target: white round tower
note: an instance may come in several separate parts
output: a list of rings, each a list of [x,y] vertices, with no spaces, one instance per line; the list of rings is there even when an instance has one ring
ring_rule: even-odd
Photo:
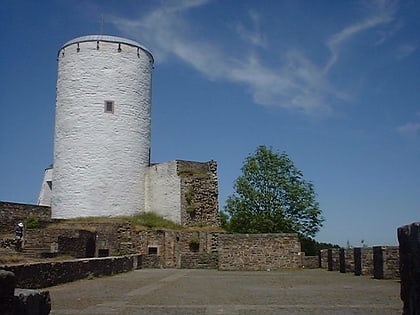
[[[151,53],[137,42],[119,37],[99,35],[77,37],[63,45],[58,53],[58,70],[52,191],[52,218],[67,218],[97,216],[112,216],[129,215],[144,209],[144,185],[145,169],[149,165],[151,128],[151,78],[153,59]]]

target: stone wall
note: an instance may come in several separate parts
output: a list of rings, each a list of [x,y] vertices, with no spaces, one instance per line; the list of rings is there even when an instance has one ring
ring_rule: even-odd
[[[156,212],[164,217],[184,226],[199,226],[203,225],[215,227],[220,226],[218,203],[218,191],[217,162],[213,161],[205,162],[200,162],[178,160],[152,165],[146,169],[146,184],[145,182],[146,194],[145,211]]]
[[[320,268],[320,261],[319,256],[307,256],[303,255],[302,260],[302,267],[306,269],[315,269]]]
[[[336,248],[332,248],[327,250],[328,260],[328,271],[339,271],[340,269],[340,250]]]
[[[170,231],[144,231],[138,233],[133,242],[135,245],[137,252],[146,255],[154,254],[160,257],[160,263],[159,267],[164,268],[181,268],[182,264],[181,257],[186,257],[193,254],[210,254],[217,253],[218,249],[218,232],[202,232]]]
[[[180,177],[181,189],[181,224],[184,226],[192,226],[203,225],[215,227],[220,226],[218,203],[218,189],[217,164],[214,160],[204,163],[184,161],[178,161],[177,168],[177,172]]]
[[[14,235],[15,228],[18,222],[23,222],[26,229],[28,218],[36,218],[41,226],[45,226],[46,224],[51,222],[51,209],[50,207],[27,204],[14,203],[6,202],[0,202],[0,234],[10,235]]]
[[[300,268],[302,264],[300,243],[296,234],[219,234],[219,270],[275,270],[295,268]]]
[[[320,268],[324,269],[328,269],[328,249],[327,249],[320,250],[320,254],[319,252],[320,258]]]
[[[16,286],[20,288],[29,288],[34,289],[39,288],[43,288],[77,280],[93,276],[97,276],[110,275],[125,272],[139,268],[139,255],[130,255],[130,256],[84,259],[60,261],[36,263],[25,264],[21,265],[6,265],[0,266],[0,268],[14,273],[16,278]]]
[[[400,261],[401,283],[401,298],[404,304],[403,307],[403,315],[415,315],[420,314],[420,222],[409,224],[398,228],[397,233],[400,246]]]
[[[40,291],[24,289],[16,289],[16,279],[14,273],[9,271],[0,270],[0,314],[5,315],[49,315],[51,308],[51,301],[49,291],[45,290]]]
[[[373,249],[373,258],[374,270],[373,274],[374,278],[379,279],[400,279],[399,264],[399,247],[395,246],[374,246]]]
[[[165,218],[177,223],[181,223],[181,202],[180,204],[181,196],[180,180],[177,171],[177,161],[170,161],[168,162],[150,165],[146,170],[145,183],[145,187],[146,191],[145,196],[145,211],[157,213]]]
[[[354,250],[351,248],[340,248],[340,272],[344,273],[349,272],[353,273],[354,271],[354,263],[355,265],[354,258]]]
[[[181,255],[181,261],[180,268],[189,269],[217,269],[219,264],[218,255],[217,253],[186,253]]]
[[[355,275],[368,275],[373,276],[374,265],[373,264],[373,249],[371,248],[365,247],[361,248],[359,247],[355,247],[354,250],[354,257],[355,267],[354,265],[355,271]]]
[[[40,252],[47,253],[55,253],[59,254],[59,242],[61,247],[61,254],[69,254],[75,257],[79,257],[87,251],[88,242],[87,235],[95,236],[94,252],[93,257],[114,255],[133,254],[137,252],[132,242],[132,230],[129,223],[103,223],[99,222],[95,223],[77,222],[62,222],[59,224],[53,224],[46,228],[32,229],[26,229],[25,249],[36,249]],[[72,246],[72,239],[74,243],[80,246]],[[100,254],[106,252],[106,255]]]

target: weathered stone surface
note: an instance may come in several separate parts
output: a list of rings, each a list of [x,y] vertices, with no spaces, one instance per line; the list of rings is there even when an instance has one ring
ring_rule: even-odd
[[[374,278],[379,279],[398,279],[400,275],[399,270],[399,247],[395,246],[374,246],[373,250]]]
[[[45,290],[40,291],[36,290],[20,289],[16,289],[15,296],[15,300],[16,306],[15,315],[49,315],[51,308],[51,300],[50,296],[49,291]]]
[[[416,315],[420,314],[420,222],[409,225],[399,227],[397,231],[399,243],[400,258],[401,288],[401,298],[404,304],[403,309],[403,315]]]
[[[306,256],[306,255],[302,257],[302,267],[306,269],[315,269],[320,268],[320,261],[319,256]]]
[[[18,265],[2,266],[6,270],[11,271],[15,274],[16,280],[16,285],[21,288],[36,289],[53,286],[59,284],[73,281],[91,276],[97,276],[110,275],[130,271],[138,268],[138,263],[139,259],[134,255],[129,256],[96,258],[49,262],[35,263]]]
[[[8,202],[0,202],[0,234],[9,234],[14,236],[15,227],[17,223],[21,222],[25,223],[26,228],[26,220],[30,217],[36,218],[38,221],[41,227],[51,222],[51,211],[50,207],[27,204],[14,203]]]
[[[14,315],[14,293],[16,282],[15,276],[13,272],[2,270],[0,270],[0,313],[3,315]]]
[[[328,269],[328,249],[324,249],[320,251],[320,267],[323,269]]]
[[[185,161],[178,161],[178,173],[180,177],[181,189],[181,224],[184,226],[193,226],[203,224],[210,226],[216,227],[220,226],[218,200],[217,161],[211,161],[204,163]]]
[[[351,248],[341,248],[340,251],[340,272],[344,273],[349,272],[354,272],[354,250]]]
[[[365,247],[361,248],[357,247],[353,249],[354,251],[354,271],[355,275],[369,275],[373,276],[373,252],[372,248]]]
[[[300,243],[296,234],[219,234],[219,270],[274,270],[296,268],[300,268],[302,264]]]
[[[340,251],[338,248],[332,248],[334,249],[329,249],[327,250],[328,258],[328,271],[339,271],[340,269],[340,261],[339,257]]]
[[[217,253],[191,253],[189,254],[182,254],[181,257],[181,268],[190,269],[217,269],[218,267],[218,257]]]

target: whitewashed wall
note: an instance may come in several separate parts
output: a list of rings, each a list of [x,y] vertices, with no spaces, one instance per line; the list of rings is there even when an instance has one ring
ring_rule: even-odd
[[[107,36],[98,36],[94,35],[75,39],[67,43],[60,49],[58,57],[58,70],[54,152],[53,192],[52,201],[52,217],[57,218],[65,218],[95,216],[112,216],[132,214],[144,208],[144,183],[145,169],[149,163],[150,138],[151,76],[153,59],[150,53],[135,42],[123,38]],[[114,113],[104,113],[104,101],[114,101],[115,107]]]
[[[145,211],[150,212],[155,212],[161,215],[165,218],[177,223],[181,223],[181,195],[180,178],[177,173],[177,161],[171,161],[169,162],[153,165],[152,165],[147,169],[145,186],[146,196]]]
[[[51,206],[52,192],[52,179],[53,169],[51,168],[47,168],[44,173],[44,177],[41,186],[41,188],[38,200],[38,205],[45,206]]]

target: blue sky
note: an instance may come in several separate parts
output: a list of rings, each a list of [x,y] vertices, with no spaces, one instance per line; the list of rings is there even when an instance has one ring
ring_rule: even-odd
[[[223,209],[226,197],[233,193],[233,182],[240,174],[245,158],[261,144],[271,146],[277,152],[285,151],[308,180],[313,181],[326,222],[316,238],[320,241],[360,246],[362,240],[369,245],[397,245],[396,228],[420,220],[420,2],[412,0],[400,1],[255,1],[212,0],[185,1],[4,1],[0,2],[1,47],[0,52],[1,89],[0,142],[0,201],[36,203],[45,167],[52,163],[57,51],[67,41],[78,36],[101,33],[135,39],[154,54],[152,122],[152,161],[157,162],[179,159],[203,161],[213,159],[218,161],[220,205]]]

